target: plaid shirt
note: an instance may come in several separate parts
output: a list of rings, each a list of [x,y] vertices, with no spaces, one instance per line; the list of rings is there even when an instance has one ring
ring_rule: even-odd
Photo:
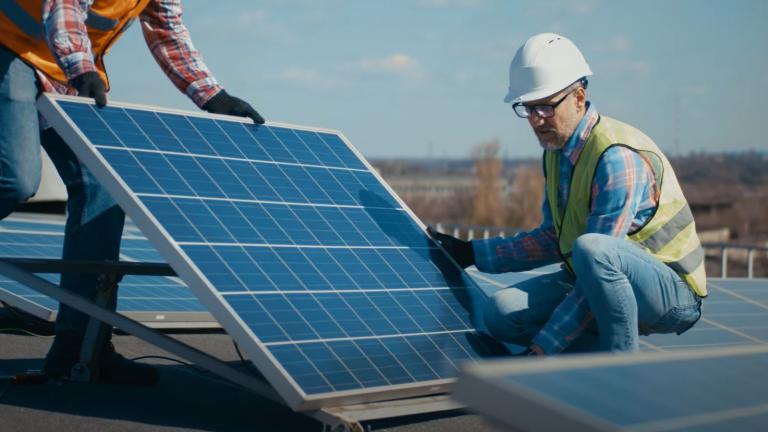
[[[182,22],[182,9],[180,0],[151,0],[139,17],[146,43],[158,64],[178,89],[187,95],[200,107],[222,89],[206,67],[199,52],[194,47],[187,29]],[[43,6],[43,23],[48,44],[59,65],[69,80],[84,73],[96,70],[85,23],[88,11],[94,0],[46,0]],[[43,90],[67,94],[77,94],[76,90],[65,83],[50,80],[40,72],[38,74]],[[131,22],[121,30],[126,31]]]
[[[639,154],[624,147],[617,146],[609,149],[604,153],[597,166],[591,189],[592,203],[585,233],[598,233],[620,237],[641,227],[652,215],[657,205],[655,198],[656,184],[651,168]],[[543,208],[543,223],[532,231],[519,233],[511,237],[473,241],[477,269],[491,273],[527,270],[561,260],[558,250],[557,237],[545,190]],[[533,342],[548,354],[560,352],[582,333],[593,318],[583,294],[576,289],[569,293],[562,303],[557,307],[544,327],[534,338]],[[571,137],[563,147],[559,168],[560,185],[558,191],[559,203],[567,202],[572,171],[594,126],[600,119],[593,105],[589,104],[587,111]]]

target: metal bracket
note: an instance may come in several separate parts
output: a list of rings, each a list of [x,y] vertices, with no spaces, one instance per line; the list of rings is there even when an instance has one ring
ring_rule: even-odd
[[[110,304],[114,301],[119,283],[126,274],[136,275],[175,276],[175,271],[166,263],[146,263],[99,261],[89,261],[25,258],[0,258],[5,262],[32,273],[57,273],[98,274],[96,295],[94,300],[95,304],[108,310]],[[90,315],[82,344],[78,362],[73,367],[69,377],[74,381],[83,382],[97,381],[99,377],[99,369],[100,359],[105,342],[111,329],[101,321]]]
[[[282,403],[283,401],[273,388],[256,376],[245,373],[232,367],[221,360],[150,328],[129,318],[100,306],[89,300],[63,289],[50,282],[9,263],[8,259],[0,259],[0,273],[5,276],[86,314],[97,320],[127,332],[170,353],[188,360],[197,365],[230,381],[238,384],[268,399]]]
[[[75,381],[87,382],[92,381],[98,381],[100,373],[99,367],[101,358],[108,335],[112,329],[102,322],[90,316],[82,344],[79,361],[73,368],[70,374],[70,378]],[[97,305],[104,308],[108,308],[117,294],[118,285],[123,276],[122,274],[102,274],[98,277],[96,298],[94,300]]]
[[[98,328],[105,324],[118,328],[168,352],[190,361],[196,365],[274,402],[285,404],[277,392],[267,383],[258,377],[238,370],[218,359],[107,308],[107,303],[99,304],[65,290],[54,284],[31,273],[28,269],[42,273],[78,271],[85,273],[111,275],[103,283],[104,290],[100,290],[99,297],[108,298],[109,290],[114,289],[122,274],[137,274],[167,276],[174,276],[175,272],[166,264],[151,264],[144,266],[138,263],[97,263],[77,262],[70,266],[59,260],[37,260],[0,258],[0,273],[18,282],[90,316],[89,332],[98,339]],[[465,406],[450,399],[449,395],[437,395],[323,408],[315,411],[299,412],[322,422],[324,431],[335,432],[364,432],[362,421],[461,409]],[[85,370],[75,372],[85,377],[93,378],[94,369],[85,366]],[[88,353],[81,353],[81,359],[89,358]]]
[[[324,431],[333,432],[365,432],[361,422],[379,419],[390,418],[429,413],[453,411],[466,408],[465,406],[451,399],[449,395],[438,395],[391,400],[387,401],[371,402],[334,407],[329,407],[313,412],[305,413],[322,422],[325,426]]]

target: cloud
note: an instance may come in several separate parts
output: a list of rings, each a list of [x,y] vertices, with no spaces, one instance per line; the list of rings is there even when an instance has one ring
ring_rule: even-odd
[[[591,13],[599,6],[600,0],[554,0],[545,2],[527,2],[528,7],[525,12],[528,17],[550,17],[555,13],[560,12],[569,15],[585,15]]]
[[[296,67],[290,67],[281,71],[278,76],[278,79],[296,85],[318,90],[326,90],[338,88],[344,85],[344,80],[339,78],[334,74],[324,73],[315,69],[311,69]]]
[[[605,73],[606,75],[617,76],[627,76],[643,78],[648,76],[652,69],[651,64],[645,61],[639,60],[626,59],[624,60],[616,60],[605,63],[602,67],[593,69],[594,72],[598,74]]]
[[[353,67],[364,73],[393,75],[405,78],[415,79],[419,79],[423,77],[424,73],[423,69],[419,62],[407,54],[401,53],[396,53],[382,58],[363,59],[353,63]]]
[[[576,13],[582,14],[586,14],[591,12],[599,5],[599,0],[563,0],[567,8]]]
[[[266,41],[288,43],[298,40],[298,33],[284,26],[278,21],[265,9],[240,10],[234,17],[228,14],[214,12],[195,18],[195,29],[199,27],[200,31],[195,30],[194,34],[203,33],[211,34],[225,39],[242,40],[254,39],[262,42]]]
[[[597,42],[593,42],[588,45],[588,49],[593,52],[600,53],[622,53],[627,52],[631,49],[632,45],[629,39],[623,35],[614,35],[606,40]]]
[[[488,3],[488,0],[420,0],[416,3],[420,6],[425,7],[439,8],[450,7],[474,7],[486,4]]]
[[[287,67],[270,78],[315,90],[324,91],[346,88],[366,82],[372,77],[379,79],[390,77],[412,83],[418,83],[425,74],[423,68],[418,61],[406,54],[396,53],[380,58],[370,58],[347,62],[342,64],[323,68],[296,66]]]

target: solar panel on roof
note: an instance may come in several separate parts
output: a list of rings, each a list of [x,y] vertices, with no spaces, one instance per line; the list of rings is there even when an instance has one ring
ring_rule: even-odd
[[[127,275],[120,283],[118,294],[118,312],[151,326],[168,328],[215,327],[219,326],[195,297],[178,278],[154,276],[133,276]],[[15,214],[0,221],[0,256],[48,259],[61,259],[64,235],[64,217],[53,215]],[[55,320],[58,307],[57,301],[6,277],[0,275],[0,299],[12,306],[39,318],[50,321]],[[126,261],[159,262],[163,261],[149,241],[128,223],[122,238],[121,259]],[[43,278],[58,285],[59,275],[43,274]]]
[[[672,353],[647,353],[631,356],[608,355],[564,356],[543,361],[536,359],[521,359],[479,363],[467,366],[458,383],[454,397],[474,409],[516,430],[622,431],[703,431],[764,430],[768,422],[768,345],[752,347],[735,347]]]
[[[422,226],[338,132],[280,124],[252,125],[249,120],[112,103],[102,110],[78,99],[46,96],[39,103],[41,111],[183,279],[223,325],[292,408],[314,409],[330,402],[371,400],[443,392],[457,373],[459,362],[492,354],[502,347],[479,336],[473,319],[481,290],[427,237]]]

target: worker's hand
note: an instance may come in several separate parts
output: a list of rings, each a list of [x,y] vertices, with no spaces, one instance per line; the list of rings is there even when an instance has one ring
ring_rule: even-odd
[[[210,113],[230,115],[242,117],[248,117],[258,124],[263,124],[265,121],[261,115],[248,103],[236,97],[230,95],[224,90],[223,89],[202,106],[202,109]]]
[[[475,258],[473,248],[471,242],[462,240],[449,235],[437,232],[429,225],[427,229],[428,234],[438,243],[442,246],[445,251],[463,268],[469,267],[471,265],[475,264]]]
[[[70,80],[70,84],[77,90],[79,96],[93,98],[97,106],[102,107],[106,106],[107,102],[106,91],[106,86],[98,73],[94,71],[89,71],[75,77]]]

